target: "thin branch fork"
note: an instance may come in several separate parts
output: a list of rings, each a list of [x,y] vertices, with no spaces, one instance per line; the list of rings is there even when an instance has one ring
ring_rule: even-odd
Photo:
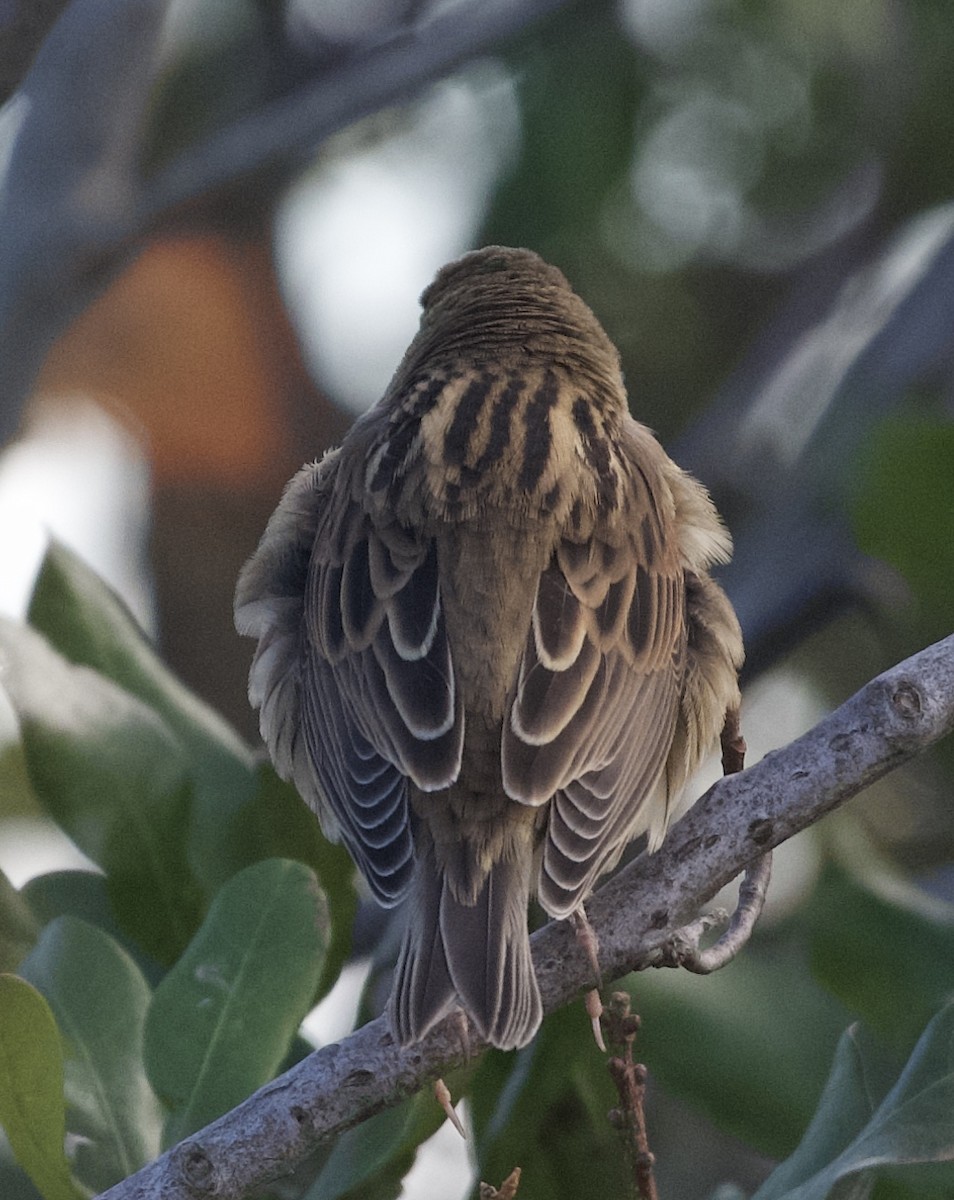
[[[672,937],[726,884],[771,849],[814,822],[954,729],[954,635],[926,649],[876,678],[803,736],[742,773],[722,778],[679,822],[656,855],[640,857],[617,874],[588,903],[588,916],[599,938],[599,961],[604,977],[616,978],[672,954]],[[372,1021],[341,1042],[315,1052],[237,1107],[102,1195],[102,1200],[240,1200],[252,1190],[296,1168],[320,1143],[406,1097],[464,1061],[458,1017],[451,1016],[418,1045],[402,1048],[393,1044],[383,1017]],[[560,1008],[592,985],[592,969],[568,922],[552,922],[533,936],[533,950],[545,1011]],[[479,1036],[471,1029],[469,1043],[471,1055],[481,1048]]]

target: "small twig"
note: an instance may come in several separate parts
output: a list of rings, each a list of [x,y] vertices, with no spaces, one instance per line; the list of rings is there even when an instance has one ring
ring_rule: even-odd
[[[626,992],[615,992],[604,1014],[607,1037],[610,1043],[622,1046],[623,1054],[609,1059],[608,1068],[620,1098],[620,1106],[610,1112],[610,1120],[621,1133],[632,1165],[637,1195],[643,1200],[659,1200],[653,1170],[655,1159],[649,1148],[644,1111],[647,1075],[646,1067],[633,1059],[633,1046],[640,1024],[640,1016],[630,1011],[630,998]]]
[[[487,1183],[481,1182],[479,1186],[479,1194],[480,1200],[512,1200],[516,1195],[521,1175],[521,1168],[516,1166],[498,1190]]]

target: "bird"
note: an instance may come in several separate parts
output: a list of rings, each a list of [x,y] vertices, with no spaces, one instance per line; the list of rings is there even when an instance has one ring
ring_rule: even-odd
[[[422,294],[420,326],[380,401],[357,419],[340,444],[292,478],[236,586],[237,631],[256,639],[248,693],[275,768],[315,811],[327,837],[344,842],[373,896],[385,907],[406,903],[408,918],[387,1008],[391,1030],[400,1045],[414,1044],[449,1014],[462,1009],[484,1041],[507,1051],[530,1043],[543,1015],[528,936],[528,906],[533,896],[552,918],[572,918],[631,841],[644,836],[649,852],[661,844],[687,778],[716,743],[728,713],[738,712],[742,637],[733,607],[709,569],[731,557],[731,539],[705,488],[670,459],[651,431],[631,415],[618,352],[595,316],[558,269],[527,249],[487,245],[444,266]]]

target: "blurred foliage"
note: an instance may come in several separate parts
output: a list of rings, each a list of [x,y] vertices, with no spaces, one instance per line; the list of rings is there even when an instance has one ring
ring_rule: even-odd
[[[878,1081],[886,1072],[876,1050],[853,1027],[842,1036],[820,1104],[798,1149],[758,1190],[752,1200],[823,1200],[837,1189],[837,1196],[870,1196],[878,1174],[911,1184],[922,1199],[949,1197],[953,1151],[950,1136],[950,1115],[954,1099],[954,1004],[948,1004],[928,1025],[895,1083],[888,1089]]]
[[[627,1159],[606,1114],[617,1100],[603,1057],[596,1050],[580,1004],[550,1015],[532,1044],[514,1055],[491,1050],[482,1060],[471,1084],[471,1111],[480,1180],[502,1180],[517,1164],[523,1168],[519,1196],[535,1200],[564,1195],[625,1195],[627,1187]]]
[[[531,3],[381,4],[370,32],[336,33],[331,0],[293,5],[206,0],[174,5],[75,0],[24,86],[32,103],[7,111],[9,138],[21,129],[5,182],[0,259],[0,367],[5,407],[23,394],[51,340],[120,272],[132,249],[172,228],[268,230],[276,202],[328,134],[375,113],[327,154],[336,164],[420,117],[415,103],[381,112],[454,64],[493,50],[514,92],[521,133],[472,240],[530,245],[564,268],[620,346],[636,415],[685,447],[685,462],[713,486],[737,538],[737,563],[726,576],[760,666],[784,649],[831,701],[954,625],[954,438],[951,420],[954,292],[952,194],[954,11],[934,0],[819,0]],[[331,987],[348,955],[357,903],[348,856],[325,842],[304,806],[228,725],[165,667],[123,606],[75,557],[54,546],[42,567],[26,627],[4,626],[5,684],[16,707],[21,741],[0,748],[1,815],[44,809],[103,872],[51,872],[17,890],[0,878],[0,1053],[0,1196],[14,1200],[67,1197],[111,1183],[260,1084],[304,1050],[296,1031],[307,1006]],[[644,1022],[638,1045],[657,1085],[760,1154],[788,1159],[757,1193],[761,1200],[860,1196],[900,1200],[954,1195],[951,1039],[954,749],[949,744],[860,800],[826,840],[822,872],[783,921],[762,930],[740,959],[711,979],[663,972],[624,981]],[[604,1113],[615,1101],[579,1010],[549,1018],[536,1042],[518,1055],[489,1054],[454,1083],[469,1099],[479,1177],[498,1182],[519,1162],[522,1200],[622,1193],[623,1158]],[[351,1131],[311,1162],[298,1191],[310,1199],[392,1197],[439,1114],[425,1093]],[[675,1131],[699,1200],[718,1183],[704,1150]],[[233,1008],[194,990],[209,963],[229,977]],[[934,867],[937,896],[929,899],[907,871]],[[764,1168],[727,1141],[747,1178]]]
[[[954,580],[954,424],[942,418],[912,414],[886,419],[871,432],[861,466],[861,480],[854,506],[855,527],[860,545],[867,552],[895,567],[909,586],[914,610],[911,616],[918,633],[928,638],[943,637],[950,629],[954,602],[951,585]]]
[[[230,761],[263,808],[250,817],[250,803],[221,807],[215,833],[187,816],[208,775],[207,757],[222,755],[233,740],[194,697],[174,684],[113,594],[62,546],[51,549],[39,578],[28,626],[0,626],[7,685],[20,721],[27,772],[49,813],[104,873],[70,871],[37,877],[19,892],[0,880],[0,1117],[14,1155],[45,1200],[73,1200],[79,1187],[103,1190],[269,1081],[295,1055],[298,1024],[321,992],[324,954],[355,916],[352,876],[332,854],[311,852],[318,835],[294,841],[298,802],[236,744]],[[951,1012],[942,1007],[954,989],[954,908],[929,900],[851,843],[853,859],[832,858],[817,888],[782,925],[761,934],[742,957],[710,979],[670,971],[628,980],[644,1024],[638,1045],[659,1082],[760,1151],[779,1157],[802,1145],[759,1196],[823,1197],[843,1177],[897,1176],[948,1160],[954,1119]],[[451,1081],[457,1096],[468,1095],[480,1177],[502,1180],[518,1162],[524,1170],[520,1194],[532,1200],[582,1194],[621,1194],[626,1186],[626,1158],[606,1114],[614,1103],[614,1088],[577,1005],[550,1016],[532,1045],[517,1054],[492,1053]],[[420,1144],[440,1123],[440,1111],[426,1091],[348,1133],[316,1159],[300,1193],[309,1200],[396,1196]],[[212,836],[225,845],[244,846],[249,819],[258,832],[258,859],[238,859],[221,883],[183,875],[184,865],[199,860]],[[852,1015],[859,1015],[897,1051],[913,1056],[891,1092],[869,1083],[895,1060],[850,1036],[837,1040]],[[917,1175],[918,1187],[934,1188],[938,1178],[936,1172]],[[835,1063],[818,1112],[812,1115],[834,1053]],[[0,1186],[14,1186],[0,1157]],[[61,649],[36,630],[41,621]],[[160,919],[144,920],[144,902]]]

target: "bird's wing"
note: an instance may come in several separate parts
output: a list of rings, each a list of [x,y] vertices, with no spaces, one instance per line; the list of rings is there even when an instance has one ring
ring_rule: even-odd
[[[647,830],[655,843],[665,830],[669,798],[666,768],[677,725],[686,653],[685,585],[671,505],[662,504],[663,482],[636,459],[623,457],[623,508],[608,514],[597,508],[587,530],[568,529],[538,581],[532,621],[502,742],[503,785],[513,800],[537,805],[552,797],[540,876],[540,902],[553,915],[565,915],[576,908],[600,874],[612,866],[628,841]]]
[[[261,705],[263,734],[280,771],[293,777],[305,799],[317,810],[328,832],[341,836],[378,899],[392,905],[404,894],[410,879],[412,850],[407,808],[407,777],[426,791],[449,785],[459,770],[464,717],[456,688],[440,598],[435,547],[392,521],[373,520],[360,503],[361,489],[338,453],[293,480],[273,521],[280,541],[270,551],[273,581],[292,559],[297,563],[295,587],[299,600],[284,617],[285,647],[276,653],[276,629],[248,628],[261,637],[252,671],[253,702]],[[311,525],[310,545],[302,546],[295,522]],[[364,468],[352,455],[355,477]],[[268,530],[257,556],[268,546]]]

